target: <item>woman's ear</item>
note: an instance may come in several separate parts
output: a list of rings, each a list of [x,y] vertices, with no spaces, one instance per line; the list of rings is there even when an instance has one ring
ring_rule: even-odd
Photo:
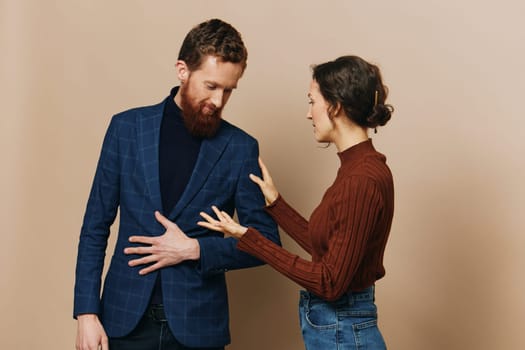
[[[330,105],[327,110],[327,113],[330,119],[332,119],[338,116],[341,111],[341,105],[342,104],[338,103],[335,105]]]

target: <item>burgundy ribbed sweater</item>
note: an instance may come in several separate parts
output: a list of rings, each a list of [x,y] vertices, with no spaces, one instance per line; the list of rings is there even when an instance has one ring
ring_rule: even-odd
[[[308,290],[327,300],[335,300],[348,291],[358,291],[372,285],[377,280],[384,276],[383,256],[393,217],[394,203],[394,193],[392,175],[386,163],[386,158],[374,149],[370,139],[351,147],[338,154],[341,164],[334,182],[326,191],[319,206],[312,212],[309,222],[287,204],[281,196],[266,209],[281,227],[312,256],[312,261],[305,260],[270,241],[253,228],[249,228],[245,235],[238,241],[237,248],[257,257]]]

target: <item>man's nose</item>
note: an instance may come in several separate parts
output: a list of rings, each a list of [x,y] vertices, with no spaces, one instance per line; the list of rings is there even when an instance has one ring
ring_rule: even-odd
[[[224,94],[222,90],[217,89],[217,90],[213,92],[213,94],[211,98],[211,102],[213,103],[216,108],[221,108],[223,104],[223,98]]]

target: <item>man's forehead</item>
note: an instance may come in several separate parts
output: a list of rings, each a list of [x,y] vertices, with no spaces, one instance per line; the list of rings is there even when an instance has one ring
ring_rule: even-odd
[[[213,84],[232,89],[236,87],[238,81],[242,75],[242,65],[237,63],[225,62],[214,56],[207,56],[198,69],[192,72],[192,74],[206,82],[213,83]]]

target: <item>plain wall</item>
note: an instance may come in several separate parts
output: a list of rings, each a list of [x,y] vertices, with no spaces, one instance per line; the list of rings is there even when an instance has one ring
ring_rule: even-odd
[[[385,259],[387,276],[376,284],[380,325],[390,349],[523,349],[525,266],[525,186],[525,121],[523,109],[525,47],[523,17],[525,5],[521,0],[481,1],[467,0],[329,1],[156,1],[0,0],[0,144],[1,160],[0,347],[14,349],[71,349],[74,345],[77,324],[72,318],[74,272],[78,235],[104,132],[112,114],[132,107],[160,102],[177,82],[174,66],[182,39],[192,26],[211,17],[223,18],[241,31],[249,51],[248,68],[223,115],[259,139],[261,152],[283,196],[307,217],[335,176],[339,163],[335,148],[322,149],[313,141],[311,123],[306,118],[310,65],[353,53],[378,64],[391,91],[389,101],[396,109],[390,124],[371,135],[377,148],[387,155],[396,184],[396,212]],[[302,349],[297,313],[298,286],[267,267],[229,272],[232,343],[227,349]],[[300,255],[304,253],[283,234],[283,244]]]

